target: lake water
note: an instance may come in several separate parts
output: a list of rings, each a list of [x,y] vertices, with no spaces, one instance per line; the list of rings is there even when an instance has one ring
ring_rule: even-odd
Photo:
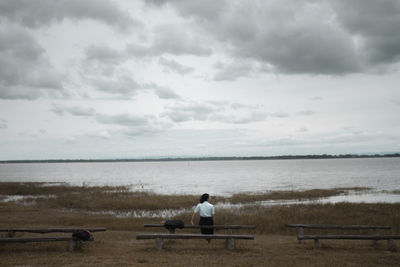
[[[77,163],[38,163],[16,164],[0,164],[0,181],[37,182],[65,182],[75,185],[131,185],[133,190],[139,190],[152,191],[163,194],[194,194],[198,195],[205,192],[215,195],[228,195],[241,192],[258,192],[274,190],[302,190],[318,188],[322,189],[352,187],[369,187],[376,191],[391,190],[400,190],[400,158],[356,158],[354,159],[319,159],[297,160],[243,160],[221,161],[192,161],[136,162]]]

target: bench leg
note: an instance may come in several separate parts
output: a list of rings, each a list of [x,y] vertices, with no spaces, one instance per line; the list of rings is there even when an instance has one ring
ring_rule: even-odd
[[[304,232],[303,227],[299,227],[298,230],[298,237],[303,236]],[[298,241],[301,245],[303,242],[304,241],[298,238]]]
[[[321,248],[321,243],[320,245],[319,239],[314,239],[314,247],[317,248]]]
[[[162,250],[163,240],[160,238],[156,238],[155,241],[157,250],[161,251]]]
[[[235,240],[232,238],[227,238],[226,241],[226,248],[229,250],[233,250],[235,247]]]
[[[374,235],[379,236],[380,232],[379,234],[379,229],[374,229]],[[373,245],[376,245],[378,241],[379,240],[374,240],[373,243]]]
[[[389,239],[387,240],[388,244],[388,248],[390,251],[394,251],[395,249],[394,240],[393,239]]]
[[[69,247],[68,250],[72,252],[73,251],[78,247],[78,240],[76,239],[71,239],[69,243]]]

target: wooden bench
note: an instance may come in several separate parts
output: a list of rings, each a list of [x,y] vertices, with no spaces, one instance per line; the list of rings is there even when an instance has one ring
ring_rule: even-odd
[[[37,242],[41,242],[64,241],[69,241],[69,245],[68,250],[71,251],[75,250],[80,245],[81,241],[73,236],[45,236],[37,237],[39,236],[33,237],[15,237],[15,233],[19,232],[40,233],[41,234],[61,232],[62,233],[72,233],[78,230],[86,229],[92,232],[106,231],[106,228],[44,228],[40,229],[24,228],[0,228],[0,232],[7,232],[9,237],[0,238],[0,243],[18,243]]]
[[[365,240],[373,240],[375,245],[378,240],[387,240],[389,245],[390,250],[394,249],[394,239],[400,239],[400,235],[380,235],[380,230],[390,230],[391,226],[360,225],[337,225],[315,224],[286,224],[285,227],[293,227],[298,229],[297,239],[299,240],[299,243],[303,243],[303,240],[309,239],[313,239],[315,248],[320,248],[321,246],[319,239],[326,239]],[[346,235],[342,234],[338,235],[304,235],[304,229],[321,229],[325,230],[330,229],[353,230],[373,230],[373,235]]]
[[[251,225],[215,225],[211,226],[189,225],[184,225],[183,229],[184,228],[189,229],[205,229],[226,230],[226,234],[215,234],[211,235],[203,234],[176,234],[174,229],[169,229],[169,234],[160,234],[156,233],[148,234],[140,234],[136,235],[136,240],[149,239],[155,239],[157,249],[162,251],[163,240],[166,239],[226,239],[226,248],[229,250],[233,250],[235,247],[235,239],[250,240],[254,240],[254,236],[250,235],[233,235],[232,232],[233,229],[255,229],[255,226]],[[144,227],[164,227],[164,224],[145,224]]]

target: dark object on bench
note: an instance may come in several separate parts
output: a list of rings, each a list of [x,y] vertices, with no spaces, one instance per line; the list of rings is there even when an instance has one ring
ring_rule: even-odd
[[[254,237],[251,235],[214,235],[192,234],[139,234],[135,236],[137,240],[148,239],[155,239],[156,241],[156,247],[158,250],[162,250],[162,246],[164,238],[165,239],[226,239],[226,247],[229,251],[234,249],[234,240],[237,239],[250,240],[254,240]]]
[[[387,240],[389,245],[389,249],[392,250],[394,249],[394,239],[400,239],[400,235],[380,235],[379,230],[390,230],[391,226],[362,225],[344,225],[308,224],[286,224],[285,227],[293,227],[298,228],[297,240],[298,238],[299,243],[303,243],[303,240],[309,239],[313,239],[315,248],[320,248],[321,246],[319,239],[334,239],[369,240],[373,240],[375,245],[378,240]],[[353,230],[367,230],[369,229],[374,231],[373,235],[318,235],[304,235],[304,228],[311,229],[330,229]]]
[[[175,231],[176,228],[183,229],[184,227],[185,226],[183,221],[181,220],[168,220],[164,223],[164,227],[169,230],[170,233],[176,232]]]
[[[93,241],[94,239],[93,235],[92,234],[89,230],[83,229],[79,229],[81,230],[77,230],[72,233],[72,237],[77,239],[81,241]]]

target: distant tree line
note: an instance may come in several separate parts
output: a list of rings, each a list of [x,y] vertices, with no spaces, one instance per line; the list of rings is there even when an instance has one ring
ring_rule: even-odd
[[[381,158],[396,157],[400,157],[400,153],[391,153],[389,154],[345,154],[331,155],[327,154],[311,155],[291,155],[269,156],[260,156],[238,157],[233,156],[231,157],[175,157],[153,158],[119,159],[60,159],[38,160],[6,160],[0,161],[0,163],[53,163],[94,162],[133,162],[166,161],[203,161],[226,160],[280,160],[303,159],[324,159],[347,158]]]

